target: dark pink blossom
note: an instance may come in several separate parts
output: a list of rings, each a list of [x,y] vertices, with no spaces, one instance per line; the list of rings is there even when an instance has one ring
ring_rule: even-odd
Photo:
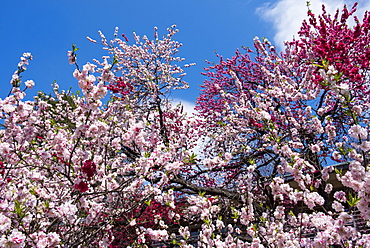
[[[88,184],[82,181],[81,182],[75,185],[74,184],[74,188],[78,190],[83,193],[84,191],[85,193],[88,189]]]
[[[83,164],[83,166],[81,168],[82,172],[86,174],[88,178],[88,180],[92,180],[91,179],[94,175],[96,171],[96,164],[91,160],[86,160]]]

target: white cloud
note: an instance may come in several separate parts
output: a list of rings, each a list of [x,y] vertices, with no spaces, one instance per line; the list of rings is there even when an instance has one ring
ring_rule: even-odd
[[[298,38],[297,32],[299,31],[302,21],[307,18],[307,10],[306,0],[280,0],[273,4],[269,3],[257,9],[257,13],[268,22],[271,22],[276,33],[274,37],[274,44],[281,49],[283,48],[283,42],[287,40],[292,40],[293,37]],[[333,15],[337,9],[342,9],[345,3],[350,10],[355,1],[349,0],[350,1],[338,0],[311,0],[309,8],[317,15],[322,13],[322,4],[325,4],[327,12]],[[370,3],[366,0],[358,0],[359,3],[356,14],[359,18],[361,20],[366,9],[370,9]]]
[[[189,116],[193,115],[196,111],[194,110],[195,106],[196,105],[192,102],[191,102],[184,100],[176,98],[172,101],[173,106],[175,106],[179,104],[180,102],[181,104],[184,108],[184,112],[188,114]]]

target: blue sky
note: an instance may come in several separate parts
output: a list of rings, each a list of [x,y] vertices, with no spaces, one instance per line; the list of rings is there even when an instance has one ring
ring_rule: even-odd
[[[132,31],[152,37],[154,25],[158,27],[160,34],[164,34],[167,27],[176,24],[180,32],[174,37],[184,45],[180,50],[179,56],[186,58],[187,63],[194,62],[198,65],[187,70],[185,80],[189,82],[191,89],[173,94],[175,98],[179,98],[190,103],[194,103],[199,93],[200,86],[205,78],[199,74],[205,65],[205,60],[216,61],[215,51],[225,57],[232,57],[236,48],[243,46],[252,46],[254,36],[267,37],[278,47],[282,48],[282,41],[290,39],[298,30],[307,10],[305,0],[147,0],[128,1],[124,0],[65,0],[61,1],[53,0],[1,0],[0,19],[0,55],[0,98],[5,98],[10,89],[10,79],[23,52],[31,52],[34,57],[23,76],[23,80],[32,79],[36,82],[35,90],[30,91],[29,95],[39,90],[49,93],[51,89],[51,84],[56,80],[62,89],[78,89],[77,82],[72,76],[74,67],[68,63],[66,54],[73,42],[79,49],[77,62],[81,65],[95,58],[99,59],[104,53],[101,45],[92,43],[87,40],[86,36],[99,40],[97,31],[101,30],[108,39],[112,38],[115,27],[120,27],[120,33],[125,33],[130,39]],[[350,6],[355,1],[329,0],[325,1],[311,0],[311,7],[315,12],[319,11],[323,2],[331,13],[346,2]],[[365,9],[370,9],[370,3],[366,0],[360,0],[358,15],[362,16]]]

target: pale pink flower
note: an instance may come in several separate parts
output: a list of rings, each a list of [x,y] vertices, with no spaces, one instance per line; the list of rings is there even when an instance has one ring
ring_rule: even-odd
[[[327,185],[326,183],[325,192],[330,193],[332,191],[333,187],[333,185],[329,183]]]
[[[97,41],[93,39],[88,36],[86,37],[90,42],[94,43],[98,42]]]
[[[230,161],[232,158],[232,154],[227,152],[227,153],[224,154],[225,158],[226,161]]]
[[[224,226],[225,228],[224,222],[222,220],[218,219],[216,221],[216,225],[217,229],[221,230]]]
[[[275,218],[279,219],[283,219],[285,215],[284,211],[285,209],[286,208],[282,206],[278,206],[275,211],[274,214]]]
[[[312,151],[313,152],[317,153],[321,151],[321,149],[319,145],[315,144],[316,145],[313,145],[310,147]]]
[[[72,204],[72,201],[71,201],[63,204],[59,207],[57,209],[62,218],[65,218],[70,221],[73,221],[77,216],[75,215],[78,210],[76,206],[77,205]]]
[[[367,139],[368,134],[367,130],[363,127],[359,125],[354,125],[349,129],[349,133],[351,137],[358,139]]]
[[[341,83],[343,84],[337,85],[334,89],[334,91],[337,93],[339,93],[343,95],[348,95],[349,93],[349,85],[345,83]]]
[[[311,209],[317,205],[323,205],[325,202],[324,198],[321,196],[316,192],[305,192],[304,197],[304,203]]]
[[[344,206],[340,203],[338,201],[334,201],[332,205],[333,209],[338,212],[340,212],[344,211]]]
[[[10,104],[6,104],[3,106],[3,110],[4,112],[9,114],[10,113],[14,112],[16,108],[15,107],[14,105]]]
[[[68,51],[67,53],[68,59],[69,64],[74,64],[75,62],[76,57],[75,56],[72,51]]]
[[[352,110],[358,115],[361,115],[362,111],[362,107],[358,105],[354,105],[356,106],[353,106]]]
[[[15,72],[12,76],[12,78],[10,82],[10,84],[14,85],[13,86],[17,85],[17,83],[20,79],[18,74],[16,73]]]
[[[347,198],[346,200],[346,193],[342,191],[338,191],[334,193],[334,198],[341,202],[346,202]]]
[[[136,224],[136,219],[132,219],[129,224],[131,226],[135,226]]]
[[[94,124],[92,124],[89,128],[89,130],[88,131],[93,134],[97,134],[99,130],[98,126]]]
[[[18,100],[22,100],[25,96],[26,95],[25,92],[18,90],[20,91],[14,92],[14,97]]]
[[[73,76],[78,80],[82,80],[86,77],[86,73],[81,73],[85,71],[80,72],[79,70],[75,69],[73,73]]]
[[[291,157],[291,156],[293,153],[291,149],[290,149],[288,145],[285,145],[281,147],[281,151],[283,155],[287,157]]]
[[[326,110],[325,108],[320,108],[320,110],[319,108],[317,112],[319,116],[323,116]]]
[[[11,226],[11,219],[0,213],[0,232],[6,232]]]
[[[247,167],[247,171],[250,173],[253,173],[257,167],[255,166],[257,165],[250,165]]]
[[[112,145],[115,149],[120,150],[121,148],[121,146],[120,141],[121,143],[121,138],[119,137],[117,137],[112,140]]]
[[[90,74],[88,75],[86,75],[85,79],[87,83],[87,85],[91,85],[96,81],[96,77],[94,75]]]
[[[370,150],[370,142],[368,141],[362,141],[361,145],[360,146],[361,150],[365,152],[368,152],[366,151]]]
[[[179,229],[179,233],[185,240],[189,239],[190,235],[189,229],[186,225],[186,227],[181,226]]]
[[[54,232],[46,233],[42,232],[37,233],[37,247],[39,248],[43,248],[54,247],[58,246],[60,242],[60,238],[58,234]]]
[[[260,111],[259,114],[260,118],[263,120],[271,120],[271,116],[268,112],[264,111]]]
[[[96,65],[89,62],[84,65],[83,66],[83,71],[87,72],[91,72],[93,73],[95,72],[95,68],[97,67]]]
[[[25,239],[26,241],[26,236],[21,232],[16,229],[14,229],[8,237],[8,242],[12,244],[10,245],[8,246],[10,247],[24,247]]]
[[[28,80],[24,82],[26,83],[25,84],[27,88],[32,89],[32,88],[35,84],[36,83],[32,80]]]
[[[99,82],[99,83],[95,89],[94,95],[94,99],[100,99],[105,97],[107,93],[107,87],[103,85],[105,84],[101,82]]]
[[[111,71],[107,69],[108,70],[104,70],[101,76],[102,76],[102,81],[105,82],[111,82],[114,77],[114,75]]]
[[[33,57],[31,53],[30,52],[26,52],[22,54],[23,57],[27,59],[32,60],[32,56]]]
[[[332,156],[334,160],[338,160],[341,159],[342,156],[341,155],[338,151],[334,151],[332,155]]]
[[[153,240],[158,241],[164,241],[168,240],[169,236],[167,230],[154,230],[150,228],[149,229],[148,227],[147,232]]]

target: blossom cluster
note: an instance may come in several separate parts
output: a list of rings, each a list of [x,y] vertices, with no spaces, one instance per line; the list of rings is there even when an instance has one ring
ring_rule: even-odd
[[[211,65],[203,72],[208,78],[197,101],[198,114],[186,115],[181,104],[174,106],[169,99],[173,90],[187,88],[184,71],[183,59],[175,56],[182,44],[172,39],[178,31],[173,25],[162,39],[154,28],[154,40],[134,34],[134,44],[124,35],[118,39],[118,28],[111,42],[99,31],[101,42],[108,55],[80,67],[77,63],[77,48],[73,45],[68,55],[69,62],[77,67],[73,74],[82,93],[60,92],[58,84],[54,85],[52,94],[39,93],[27,101],[25,89],[36,86],[32,80],[22,81],[20,76],[33,56],[25,52],[12,78],[10,95],[0,100],[0,113],[3,128],[0,132],[0,247],[149,247],[171,245],[185,248],[199,247],[367,247],[369,243],[370,203],[369,66],[369,31],[370,15],[366,13],[361,23],[356,17],[356,24],[352,29],[346,24],[355,11],[355,5],[350,12],[346,7],[332,18],[323,8],[323,14],[317,17],[310,11],[308,22],[303,23],[299,39],[286,43],[286,50],[279,54],[267,39],[254,38],[255,50],[237,51],[235,56]]]
[[[286,50],[279,54],[267,39],[255,38],[255,51],[247,48],[245,53],[237,50],[235,56],[229,59],[220,58],[220,62],[211,64],[203,73],[209,78],[205,82],[196,107],[202,120],[199,124],[201,132],[207,142],[204,152],[204,171],[218,180],[208,180],[208,185],[222,189],[236,199],[232,205],[231,218],[236,219],[237,226],[247,233],[246,247],[328,247],[332,245],[365,247],[370,237],[366,233],[369,227],[369,194],[368,190],[369,164],[369,88],[368,73],[370,68],[366,58],[369,54],[367,45],[370,16],[366,13],[361,23],[355,16],[356,24],[352,29],[347,22],[355,11],[355,4],[350,12],[346,6],[332,17],[323,9],[323,13],[317,17],[310,11],[299,33],[299,39],[285,43]],[[231,154],[232,158],[225,162],[223,154]],[[203,241],[202,247],[212,243]],[[257,168],[250,172],[250,166]],[[241,237],[234,233],[234,238]]]

